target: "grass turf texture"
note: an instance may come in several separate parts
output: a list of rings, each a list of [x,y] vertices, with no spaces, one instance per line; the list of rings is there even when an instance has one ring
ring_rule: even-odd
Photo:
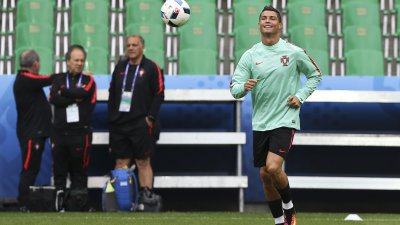
[[[274,223],[269,213],[245,213],[223,212],[199,212],[193,213],[189,212],[185,213],[175,212],[151,213],[55,213],[29,213],[7,212],[0,212],[0,225],[51,225],[55,224],[60,225],[122,225],[126,224],[143,225],[273,225]],[[343,221],[347,214],[339,213],[299,213],[297,217],[299,225],[350,225],[354,224],[359,225],[396,225],[400,224],[400,214],[358,214],[364,221]]]

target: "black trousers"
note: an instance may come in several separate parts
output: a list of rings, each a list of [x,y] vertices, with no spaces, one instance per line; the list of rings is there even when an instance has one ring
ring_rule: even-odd
[[[71,182],[70,190],[79,190],[87,188],[87,171],[89,164],[91,152],[92,132],[87,132],[87,133],[76,135],[71,135],[53,134],[51,138],[52,146],[53,167],[54,181],[55,186],[57,190],[65,190],[68,175],[69,175]]]
[[[22,170],[20,174],[20,179],[18,188],[19,192],[18,199],[20,206],[26,206],[29,200],[29,186],[33,186],[40,169],[42,154],[44,150],[45,141],[46,137],[38,137],[36,138],[22,138],[19,140],[21,152],[22,162]]]

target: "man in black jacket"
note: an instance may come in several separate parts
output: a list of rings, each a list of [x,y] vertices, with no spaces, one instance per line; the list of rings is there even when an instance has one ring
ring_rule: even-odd
[[[66,54],[66,59],[68,71],[64,73],[56,74],[53,81],[50,93],[50,101],[54,107],[54,116],[51,139],[52,143],[53,163],[54,182],[57,192],[57,210],[62,210],[77,211],[86,210],[87,204],[87,173],[91,152],[92,135],[91,120],[91,115],[96,102],[96,85],[93,77],[82,73],[84,66],[86,57],[86,53],[83,47],[79,45],[71,45]],[[70,190],[65,197],[66,182],[68,173],[71,181]]]
[[[21,211],[29,211],[27,204],[29,200],[29,186],[34,185],[38,173],[40,169],[42,155],[44,148],[46,138],[50,136],[51,120],[51,111],[49,103],[42,88],[50,85],[52,81],[52,76],[48,75],[38,75],[40,68],[40,62],[39,55],[33,50],[27,50],[20,54],[20,69],[17,74],[13,88],[17,111],[17,134],[21,150],[22,162],[23,167],[20,175],[19,188],[19,194],[18,199]]]
[[[144,47],[144,39],[138,35],[130,35],[126,40],[127,59],[120,61],[115,67],[110,85],[108,106],[109,114],[110,136],[110,146],[111,152],[116,160],[115,169],[131,167],[131,161],[133,158],[138,169],[138,178],[141,191],[139,201],[146,197],[152,197],[157,196],[152,192],[153,184],[153,172],[150,159],[154,151],[155,145],[159,137],[160,127],[158,116],[161,104],[164,100],[164,77],[162,71],[156,63],[148,59],[143,55]],[[139,203],[139,210],[147,210],[142,208]]]

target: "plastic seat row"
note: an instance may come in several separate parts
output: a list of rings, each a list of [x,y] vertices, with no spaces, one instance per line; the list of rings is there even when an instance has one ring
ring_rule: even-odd
[[[15,46],[14,56],[15,54],[15,72],[19,67],[19,55],[24,51],[28,49],[36,49],[41,59],[41,72],[48,74],[53,72],[52,65],[53,65],[54,27],[54,6],[55,2],[50,0],[21,0],[17,2],[16,21]]]
[[[384,60],[382,46],[382,32],[380,26],[380,13],[379,0],[345,0],[341,2],[342,15],[342,22],[344,45],[344,57],[346,61],[346,75],[384,75]]]

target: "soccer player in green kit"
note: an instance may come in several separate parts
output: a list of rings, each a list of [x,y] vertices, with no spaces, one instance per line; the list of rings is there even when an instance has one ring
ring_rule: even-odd
[[[307,55],[303,49],[281,39],[281,30],[282,26],[280,12],[271,6],[265,6],[260,14],[258,26],[261,34],[261,41],[245,52],[237,64],[231,83],[230,91],[234,98],[242,98],[251,90],[253,112],[252,116],[253,136],[253,146],[254,166],[259,168],[260,175],[263,185],[263,189],[276,225],[297,225],[288,178],[282,167],[284,161],[291,147],[295,130],[300,130],[300,123],[299,116],[301,104],[313,93],[322,77],[319,69],[311,58]],[[301,74],[305,75],[307,79],[306,83],[301,88],[300,79]]]

